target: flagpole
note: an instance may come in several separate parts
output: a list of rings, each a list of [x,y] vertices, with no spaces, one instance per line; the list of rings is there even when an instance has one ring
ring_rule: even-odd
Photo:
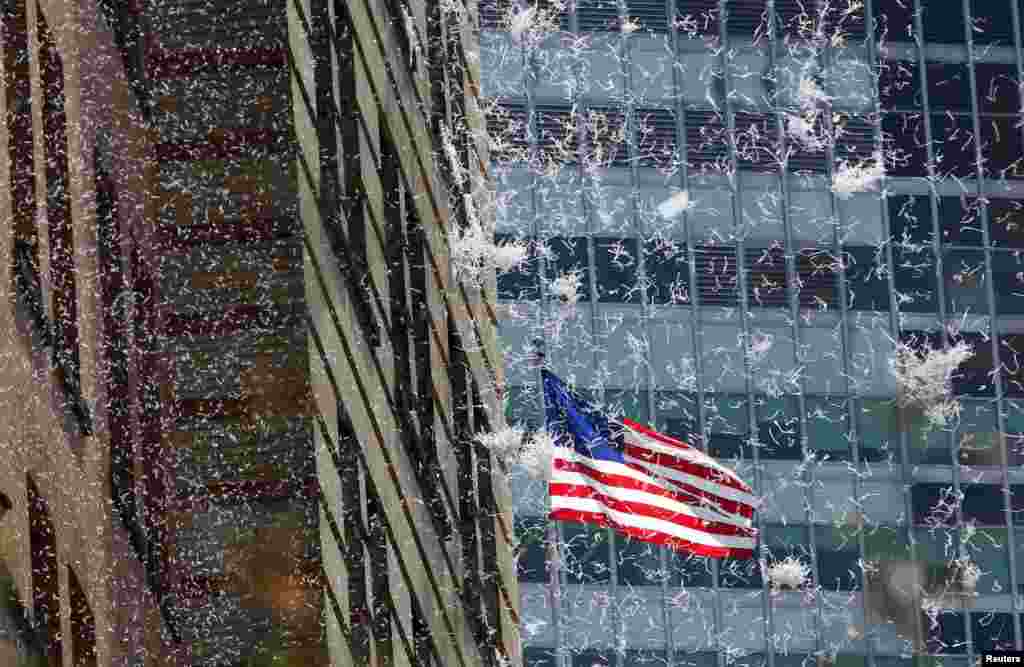
[[[561,581],[562,575],[560,546],[562,543],[560,525],[554,521],[549,521],[546,527],[546,560],[549,565],[548,595],[552,616],[552,627],[554,638],[555,664],[559,667],[563,665],[561,621]],[[546,428],[545,398],[542,372],[546,367],[546,357],[543,338],[537,338],[532,341],[533,349],[531,364],[535,367],[542,419]],[[546,493],[548,508],[545,519],[550,512],[550,494]]]

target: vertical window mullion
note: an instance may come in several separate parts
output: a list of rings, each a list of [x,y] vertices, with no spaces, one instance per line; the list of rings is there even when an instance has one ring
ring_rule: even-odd
[[[1004,520],[1008,537],[1007,555],[1009,566],[1010,587],[1013,597],[1018,595],[1018,581],[1016,567],[1016,546],[1014,525],[1012,519],[1012,505],[1009,479],[1006,428],[1006,407],[1003,384],[1000,342],[1002,337],[997,324],[996,300],[992,262],[992,251],[989,212],[985,196],[987,177],[983,168],[984,162],[980,142],[976,140],[974,145],[982,234],[987,305],[991,332],[990,341],[993,365],[998,371],[994,381],[998,438],[996,445],[999,449]],[[980,137],[981,127],[979,111],[977,75],[970,0],[962,0],[965,23],[965,36],[968,53],[969,81],[971,96],[971,113],[975,138]],[[973,662],[973,629],[969,612],[965,611],[965,630],[968,647],[968,661]],[[1022,643],[1021,615],[1015,612],[1012,616],[1014,644],[1019,651]],[[1015,33],[1019,34],[1019,23],[1015,21]],[[1021,55],[1018,49],[1016,55],[1019,64]],[[957,462],[954,458],[953,467],[957,468]]]
[[[935,185],[937,176],[936,171],[933,119],[929,91],[929,82],[925,51],[925,40],[923,13],[925,9],[924,0],[915,0],[913,17],[918,66],[920,71],[921,90],[927,161],[926,168],[929,185],[929,201],[932,220],[932,231],[931,248],[935,265],[936,294],[940,335],[943,349],[949,348],[949,333],[946,326],[948,305],[946,294],[944,267],[941,244],[941,224],[939,214],[939,198]],[[953,433],[948,433],[946,437],[950,458],[952,485],[955,493],[960,494],[959,467]],[[960,549],[959,532],[962,521],[962,511],[958,506],[955,533],[956,550]],[[908,521],[908,528],[911,532],[911,544],[913,549],[913,523]],[[965,625],[969,634],[969,614],[965,614]],[[927,640],[922,631],[922,640]],[[916,560],[916,554],[912,554],[912,558]]]
[[[800,354],[804,346],[800,313],[802,283],[799,267],[799,250],[794,240],[793,226],[790,214],[790,191],[787,171],[784,167],[779,169],[779,192],[781,199],[781,214],[784,231],[785,279],[794,348],[793,361],[795,369],[801,365]],[[813,465],[806,465],[802,474],[803,479],[805,512],[804,520],[809,527],[808,531],[811,566],[811,585],[817,590],[820,586],[820,579],[814,517],[816,479]],[[801,376],[796,393],[800,452],[803,461],[809,461],[812,453],[808,444],[807,409],[804,378]],[[768,0],[769,27],[768,32],[768,47],[769,71],[775,71],[775,63],[779,28],[773,0]],[[821,596],[815,596],[815,653],[821,652],[823,620]],[[781,152],[786,150],[785,120],[781,112],[777,112],[776,119],[778,138]],[[846,351],[847,326],[845,318],[846,313],[842,310],[841,321],[842,351]],[[830,146],[826,151],[826,173],[830,175],[834,158]],[[831,203],[835,209],[835,196],[831,195]],[[819,15],[816,20],[825,20]]]
[[[749,295],[747,284],[747,268],[744,261],[745,241],[739,234],[742,230],[743,208],[741,199],[742,189],[735,139],[736,131],[735,114],[730,94],[730,67],[726,60],[729,49],[729,25],[728,5],[726,0],[719,0],[719,6],[722,16],[719,29],[722,48],[719,58],[726,94],[723,101],[728,135],[727,147],[730,171],[736,175],[734,181],[730,184],[734,221],[738,238],[735,252],[741,331],[744,342],[743,357],[747,408],[748,438],[757,439],[756,407],[754,403],[752,373],[749,349],[750,321]],[[770,594],[768,577],[762,577],[762,589],[761,594],[764,630],[764,650],[767,660],[766,667],[775,667],[775,655],[771,645],[774,634],[774,612]],[[759,446],[752,446],[752,454],[755,477],[754,491],[760,494],[764,492],[763,471],[761,467]],[[762,512],[758,512],[756,521],[759,534],[758,551],[764,554],[764,521]]]

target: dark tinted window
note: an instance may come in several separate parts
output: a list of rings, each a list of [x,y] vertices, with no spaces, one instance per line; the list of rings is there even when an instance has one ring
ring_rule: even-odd
[[[662,304],[669,303],[680,304],[689,302],[689,264],[684,245],[676,243],[667,243],[656,240],[647,240],[644,245],[645,272],[647,277],[647,298],[652,302]]]
[[[524,667],[556,667],[556,660],[554,650],[550,648],[538,647],[525,647],[523,650],[523,661]]]
[[[972,639],[975,651],[979,652],[1000,651],[1012,650],[1014,646],[1012,614],[1006,613],[990,612],[971,612],[972,634]]]
[[[969,111],[971,107],[971,101],[969,75],[967,65],[958,63],[927,63],[927,70],[929,102],[933,110],[956,110]]]
[[[753,453],[746,437],[732,434],[718,433],[712,432],[710,438],[710,456],[717,458],[737,458],[752,459]]]
[[[927,154],[923,117],[919,114],[887,114],[883,119],[882,128],[892,162],[888,173],[893,176],[922,176],[926,175]]]
[[[994,381],[992,373],[994,367],[991,343],[988,338],[976,333],[962,334],[962,340],[973,347],[974,355],[962,364],[953,377],[953,393],[978,396],[994,396]]]
[[[930,247],[920,249],[896,246],[893,251],[895,287],[900,310],[908,312],[937,312],[937,284],[933,254]]]
[[[858,408],[859,428],[859,453],[861,460],[873,462],[893,460],[899,462],[900,454],[898,410],[895,399],[860,399]]]
[[[978,105],[981,112],[998,113],[1017,113],[1019,106],[1019,95],[1017,83],[1017,73],[1015,65],[996,63],[977,63],[975,67],[977,86]]]
[[[931,242],[933,232],[930,201],[928,196],[907,195],[895,195],[887,198],[891,234],[896,243],[906,242],[912,244],[927,244]]]
[[[1020,178],[1024,175],[1024,170],[1021,166],[1021,162],[1024,157],[1024,145],[1022,145],[1020,130],[1017,126],[1020,120],[1012,118],[996,118],[984,115],[981,119],[981,142],[986,172],[993,177]]]
[[[758,440],[761,448],[759,453],[761,460],[802,459],[800,440],[800,424],[795,400],[791,398],[774,400],[762,399],[757,409],[758,429]]]
[[[1000,199],[989,199],[988,210],[990,230],[990,240],[993,245],[1014,248],[1024,248],[1024,202],[1018,200]]]
[[[971,0],[972,24],[972,39],[977,44],[997,44],[1013,46],[1013,27],[1012,12],[1010,3],[1016,0]]]
[[[565,273],[574,273],[578,275],[580,280],[578,293],[580,302],[588,302],[590,297],[589,282],[589,274],[587,258],[588,239],[584,237],[576,237],[570,238],[554,237],[546,244],[551,254],[549,268],[549,278],[554,279]]]
[[[852,534],[844,536],[830,526],[816,526],[816,541],[818,552],[817,558],[819,573],[818,584],[826,590],[861,590],[860,584],[862,571],[858,561],[860,554],[857,540]]]
[[[846,269],[847,286],[849,291],[848,306],[854,310],[888,310],[890,306],[890,295],[886,272],[886,254],[878,252],[876,248],[867,246],[845,246],[844,251],[844,262]]]
[[[517,574],[520,581],[542,583],[548,581],[549,575],[546,568],[547,530],[548,521],[541,517],[516,518],[515,525],[516,533],[519,545],[517,564]]]
[[[1024,257],[1016,257],[1012,254],[998,253],[992,253],[993,282],[996,298],[997,314],[1019,314],[1024,313]]]
[[[616,663],[617,656],[614,650],[599,650],[589,649],[581,651],[573,652],[571,661],[572,667],[608,667]]]
[[[962,43],[966,41],[964,18],[960,3],[947,0],[922,0],[924,38],[926,42],[949,43]]]
[[[963,613],[944,611],[929,625],[929,635],[927,645],[928,653],[960,654],[966,652],[966,637]]]
[[[985,259],[984,252],[980,250],[957,250],[944,253],[944,266],[947,306],[950,312],[988,313],[988,303],[988,285],[986,281]]]
[[[1005,334],[1000,336],[999,345],[1000,357],[1002,364],[1002,373],[1005,393],[1009,396],[1016,397],[1024,396],[1024,364],[1019,363],[1019,359],[1024,359],[1024,335]]]
[[[981,246],[983,242],[982,223],[979,207],[974,199],[963,201],[957,197],[942,197],[939,201],[940,223],[943,243],[959,245]]]
[[[666,664],[665,651],[656,649],[628,649],[618,664],[622,667],[649,667],[662,666]]]
[[[652,543],[631,539],[623,535],[616,534],[615,538],[616,546],[616,563],[618,579],[620,583],[636,586],[660,584],[664,581],[667,574],[661,567],[661,560],[658,546]]]
[[[609,554],[609,543],[606,529],[594,526],[566,522],[564,526],[564,539],[563,552],[565,560],[563,565],[568,581],[572,583],[607,583],[610,579]]]
[[[675,557],[673,568],[673,584],[688,587],[713,587],[713,566],[711,560],[707,558],[680,554]]]
[[[720,560],[720,585],[724,588],[750,588],[759,589],[763,586],[760,568],[757,559],[745,559],[741,560],[728,558]]]
[[[998,526],[1004,523],[1004,504],[1001,486],[994,484],[969,484],[960,486],[963,496],[962,509],[964,521],[973,521],[980,525]],[[923,483],[912,486],[912,501],[915,525],[928,525],[935,522],[945,525],[950,525],[956,520],[952,509],[952,501],[955,496],[946,490],[952,488],[950,484],[938,483]]]
[[[943,175],[952,175],[962,177],[971,177],[975,172],[975,146],[972,119],[968,116],[953,116],[946,114],[931,114],[936,173]]]
[[[637,249],[638,244],[636,239],[595,238],[595,267],[597,279],[598,297],[600,302],[622,302],[639,300],[639,291],[636,280],[638,259]]]
[[[907,0],[876,0],[873,4],[875,13],[876,25],[876,33],[880,39],[884,37],[886,41],[907,42],[914,41],[913,13],[914,9],[914,3]]]
[[[903,109],[919,108],[921,104],[919,68],[916,63],[905,61],[889,61],[884,63],[879,74],[879,97],[883,108],[888,109],[898,108]]]
[[[531,252],[526,261],[522,262],[519,266],[511,270],[497,273],[497,290],[499,299],[518,300],[535,300],[538,296],[537,272],[538,262],[535,253]],[[515,236],[503,234],[495,234],[495,243],[500,245],[515,240]]]

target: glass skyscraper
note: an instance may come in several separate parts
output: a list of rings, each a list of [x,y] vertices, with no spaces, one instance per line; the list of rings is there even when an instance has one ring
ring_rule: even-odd
[[[759,559],[717,562],[680,554],[576,524],[547,524],[545,484],[514,473],[526,665],[894,665],[908,660],[966,666],[985,650],[1022,648],[1024,480],[1024,370],[1024,152],[1022,148],[1022,5],[1016,0],[667,0],[521,4],[481,2],[482,71],[496,185],[497,237],[529,241],[530,257],[520,268],[499,276],[501,330],[507,363],[509,418],[533,429],[543,427],[538,353],[554,372],[611,410],[683,438],[734,467],[761,494]],[[953,374],[949,409],[908,400],[893,371],[898,349],[952,351],[962,343],[973,352]],[[764,571],[793,557],[809,569],[799,589],[777,588]]]

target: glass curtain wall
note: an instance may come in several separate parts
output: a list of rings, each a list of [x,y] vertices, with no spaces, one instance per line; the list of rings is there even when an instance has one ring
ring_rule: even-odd
[[[632,541],[607,530],[546,522],[546,485],[514,467],[523,627],[528,665],[796,665],[810,662],[878,667],[914,660],[967,666],[983,650],[1021,647],[1024,439],[1024,179],[1021,119],[1022,13],[1018,0],[646,0],[515,3],[481,2],[482,71],[497,191],[497,238],[529,241],[529,260],[499,277],[501,330],[508,368],[507,416],[531,430],[543,427],[536,353],[542,351],[551,370],[615,413],[657,426],[732,465],[761,494],[759,559],[715,562]],[[797,589],[777,586],[769,572],[791,557],[807,568]],[[901,370],[937,374],[940,397],[922,401]],[[941,365],[948,359],[955,370],[943,392]]]

